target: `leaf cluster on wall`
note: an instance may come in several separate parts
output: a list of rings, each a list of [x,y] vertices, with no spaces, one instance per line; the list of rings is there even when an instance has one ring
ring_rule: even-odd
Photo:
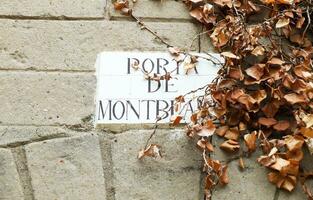
[[[185,126],[187,136],[196,139],[198,148],[202,151],[204,163],[203,170],[206,174],[205,183],[205,198],[210,200],[212,189],[218,184],[226,185],[229,181],[227,174],[227,163],[211,159],[208,155],[213,152],[212,137],[220,137],[225,139],[219,146],[224,151],[240,154],[238,158],[240,167],[244,168],[244,157],[248,157],[257,150],[261,150],[263,155],[258,158],[258,163],[271,170],[268,174],[268,180],[279,188],[292,192],[299,181],[309,200],[313,200],[313,194],[305,184],[305,180],[313,176],[313,172],[303,171],[300,164],[304,156],[304,148],[308,148],[313,155],[313,97],[312,36],[311,17],[313,10],[313,3],[309,0],[183,0],[188,12],[205,29],[204,34],[208,35],[211,43],[218,52],[225,58],[225,62],[221,67],[217,77],[205,87],[199,108],[191,117],[190,123]],[[188,51],[171,45],[158,37],[169,48],[169,52],[175,57],[182,54],[190,59],[185,66],[186,74],[196,66],[198,57],[190,55]],[[139,19],[134,16],[127,0],[123,0],[114,3],[115,10],[119,10],[124,14],[130,16],[138,22],[140,26],[156,36],[156,34]],[[159,145],[149,144],[140,153],[140,158],[147,156],[154,157],[160,155]],[[176,106],[184,102],[185,94],[176,98]],[[175,116],[172,122],[173,125],[179,125],[182,116]],[[177,63],[186,61],[177,59]]]

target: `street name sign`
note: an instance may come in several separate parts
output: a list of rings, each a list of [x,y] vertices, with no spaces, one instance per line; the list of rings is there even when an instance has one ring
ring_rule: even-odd
[[[169,123],[172,116],[179,115],[183,117],[182,122],[188,122],[192,112],[197,111],[197,97],[203,93],[202,89],[189,96],[183,105],[180,105],[178,110],[174,98],[206,85],[212,81],[216,76],[220,66],[215,64],[204,58],[214,59],[216,63],[224,60],[217,54],[193,54],[199,56],[194,68],[190,66],[192,56],[180,55],[184,61],[178,64],[175,59],[170,53],[162,52],[103,52],[98,54],[95,66],[96,68],[97,85],[95,102],[96,106],[95,121],[95,126],[110,124],[145,124],[154,123],[158,117],[162,118],[158,123]]]

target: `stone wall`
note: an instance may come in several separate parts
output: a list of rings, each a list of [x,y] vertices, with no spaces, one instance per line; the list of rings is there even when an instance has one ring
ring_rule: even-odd
[[[106,50],[166,51],[167,49],[149,33],[141,30],[136,23],[114,11],[110,3],[103,0],[2,0],[0,8],[0,164],[0,200],[114,200],[202,200],[202,190],[201,157],[193,141],[188,140],[181,129],[160,129],[154,140],[163,146],[164,157],[158,160],[146,159],[139,162],[136,158],[137,152],[144,144],[151,131],[142,129],[115,132],[109,129],[104,131],[94,130],[91,123],[91,117],[94,112],[95,78],[94,65],[97,53]],[[192,39],[203,29],[189,17],[182,2],[170,0],[161,1],[153,0],[139,0],[135,7],[135,15],[141,18],[160,35],[173,45],[181,47],[189,46]],[[255,162],[256,155],[251,159],[246,161],[246,170],[240,171],[236,160],[230,163],[229,170],[231,182],[227,187],[218,187],[213,193],[213,200],[226,199],[224,200],[239,199],[280,200],[285,199],[296,200],[305,199],[299,186],[292,195],[277,190],[267,181],[266,170]],[[200,36],[191,48],[196,51],[209,51],[211,48],[206,37]],[[224,160],[226,155],[218,149],[212,156]],[[312,161],[308,161],[307,167],[312,165]],[[216,146],[221,141],[213,141]]]

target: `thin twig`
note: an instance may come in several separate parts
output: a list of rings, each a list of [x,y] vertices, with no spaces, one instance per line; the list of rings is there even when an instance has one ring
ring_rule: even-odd
[[[135,16],[131,13],[130,15],[141,27],[141,28],[146,30],[156,37],[158,39],[164,44],[168,47],[173,47],[173,45],[172,45],[167,42],[162,38],[154,31],[149,27],[144,24],[144,22],[142,22],[139,18]]]

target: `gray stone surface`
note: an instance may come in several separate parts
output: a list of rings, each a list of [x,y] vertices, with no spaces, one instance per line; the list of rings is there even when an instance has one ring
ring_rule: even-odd
[[[41,142],[29,144],[25,148],[29,171],[32,178],[32,183],[35,199],[42,200],[60,199],[81,200],[97,200],[106,199],[104,179],[101,156],[98,137],[94,135],[86,135],[73,138],[57,139]]]
[[[0,102],[3,106],[0,106],[0,121],[4,124],[32,124],[39,125],[60,123],[71,124],[81,123],[81,119],[93,113],[94,108],[93,99],[94,101],[95,82],[95,78],[92,73],[63,73],[51,72],[47,73],[43,72],[0,72],[0,83],[1,87],[0,92]]]
[[[3,146],[3,147],[8,146],[16,146],[25,144],[34,141],[45,140],[50,138],[65,137],[70,135],[70,131],[60,127],[49,127],[43,126],[39,127],[33,126],[0,126],[0,147]]]
[[[215,192],[214,190],[212,200],[218,200],[222,199],[229,200],[233,199],[250,200],[252,199],[257,200],[273,200],[275,195],[276,187],[267,180],[267,176],[268,170],[262,166],[257,163],[258,152],[256,152],[249,158],[244,158],[245,169],[241,170],[239,166],[239,161],[238,159],[231,161],[228,165],[229,184],[225,186],[217,186]],[[212,141],[215,147],[215,152],[210,156],[214,159],[218,159],[224,162],[235,156],[234,155],[226,153],[218,147],[225,140],[220,138],[216,138]]]
[[[104,17],[104,11],[106,3],[106,0],[57,0],[58,1],[44,0],[2,0],[0,8],[0,15],[7,15],[30,16],[44,16],[48,17],[53,16],[79,17]]]
[[[3,200],[23,200],[23,193],[22,188],[19,181],[20,181],[16,166],[14,160],[13,156],[10,150],[0,148],[0,199]]]
[[[141,29],[135,22],[119,21],[47,21],[36,20],[34,21],[22,20],[8,20],[2,19],[0,22],[0,59],[1,61],[0,68],[5,69],[40,69],[83,70],[94,70],[94,66],[97,54],[104,50],[111,51],[124,50],[139,51],[150,51],[167,50],[166,46],[159,41],[150,33]],[[173,45],[181,47],[188,47],[192,39],[199,32],[199,27],[191,23],[173,23],[151,22],[146,24],[148,25],[167,41]],[[197,43],[195,43],[193,50],[197,50]]]
[[[188,10],[184,3],[182,1],[168,0],[164,0],[160,1],[156,0],[140,0],[135,3],[130,3],[130,4],[133,9],[133,14],[138,17],[143,18],[153,19],[156,20],[160,19],[173,20],[180,20],[178,19],[187,20],[191,20]],[[108,2],[109,13],[110,17],[114,19],[114,18],[119,17],[127,18],[127,16],[123,15],[121,15],[119,11],[115,11],[114,8],[113,4],[109,3]]]
[[[211,42],[211,40],[208,33],[207,32],[207,31],[204,27],[201,32],[200,41],[200,51],[203,52],[209,53],[213,52],[218,53],[213,46]]]
[[[131,131],[116,136],[115,142],[113,142],[112,153],[114,180],[116,200],[122,200],[126,199],[137,200],[143,199],[156,200],[164,199],[179,200],[183,200],[200,199],[199,193],[200,189],[200,176],[201,154],[194,147],[195,144],[186,137],[183,131],[179,130],[159,130],[153,142],[160,144],[162,146],[163,158],[156,159],[150,158],[145,158],[139,161],[136,157],[138,152],[144,145],[152,130],[139,130],[137,131]]]

